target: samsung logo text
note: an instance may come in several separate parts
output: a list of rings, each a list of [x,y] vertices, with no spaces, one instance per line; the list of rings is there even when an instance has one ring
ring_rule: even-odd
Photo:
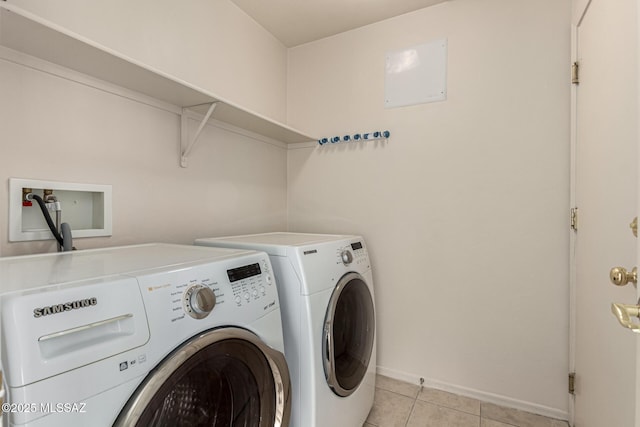
[[[56,314],[64,312],[93,306],[97,305],[97,299],[98,298],[94,297],[49,306],[33,309],[34,317],[37,318],[49,315]]]

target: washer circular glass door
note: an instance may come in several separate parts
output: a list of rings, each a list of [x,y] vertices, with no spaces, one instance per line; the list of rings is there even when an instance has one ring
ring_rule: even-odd
[[[340,279],[331,296],[325,318],[323,333],[323,354],[325,375],[329,386],[339,396],[346,397],[353,393],[361,383],[367,371],[372,352],[375,339],[375,315],[373,299],[366,282],[360,274],[352,272],[346,274]]]
[[[286,427],[289,421],[290,409],[290,383],[288,369],[283,355],[267,346],[254,334],[239,328],[225,328],[208,331],[189,340],[175,350],[152,371],[138,388],[120,414],[113,426],[162,427],[167,426],[207,426]]]

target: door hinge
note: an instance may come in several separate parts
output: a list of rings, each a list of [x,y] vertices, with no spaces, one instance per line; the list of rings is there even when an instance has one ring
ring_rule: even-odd
[[[575,208],[571,208],[570,213],[570,226],[571,230],[577,231],[578,229],[578,209],[576,206]]]
[[[571,83],[574,84],[579,84],[579,64],[577,61],[572,64],[571,69]]]
[[[575,372],[572,372],[568,374],[568,393],[574,395],[575,393]]]

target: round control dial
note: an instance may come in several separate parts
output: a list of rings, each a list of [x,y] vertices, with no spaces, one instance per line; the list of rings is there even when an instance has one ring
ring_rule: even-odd
[[[341,256],[342,262],[346,265],[350,264],[353,260],[353,256],[351,252],[349,250],[345,250],[341,252]]]
[[[216,302],[216,297],[213,291],[209,287],[202,285],[194,285],[186,290],[183,299],[183,307],[186,313],[192,317],[197,319],[201,319],[207,316],[214,309]]]

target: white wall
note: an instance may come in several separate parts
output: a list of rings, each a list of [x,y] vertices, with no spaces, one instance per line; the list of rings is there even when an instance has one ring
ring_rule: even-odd
[[[584,13],[587,7],[591,0],[572,0],[572,24],[577,25]]]
[[[196,237],[286,229],[286,145],[269,143],[208,125],[192,153],[187,170],[179,167],[180,119],[173,108],[159,103],[150,105],[120,96],[122,90],[4,49],[0,53],[0,183],[0,198],[6,208],[8,199],[8,178],[13,177],[113,185],[113,236],[109,238],[81,239],[74,242],[79,249],[156,241],[191,243]],[[276,118],[285,114],[286,49],[228,1],[187,2],[179,7],[175,2],[108,2],[90,3],[60,0],[54,4],[16,0],[21,6],[165,71],[227,97]],[[8,243],[7,208],[0,210],[0,252],[3,256],[56,250],[53,241],[29,243]]]
[[[129,57],[209,91],[218,96],[276,120],[284,122],[286,114],[286,48],[269,33],[228,0],[196,0],[184,1],[162,0],[120,0],[98,1],[72,0],[41,1],[36,0],[10,0],[16,5]]]
[[[369,130],[391,130],[389,143],[366,143],[292,149],[288,158],[289,230],[363,234],[372,255],[378,315],[379,367],[382,373],[414,381],[423,376],[428,384],[557,417],[567,416],[568,328],[569,78],[571,4],[569,0],[455,0],[289,50],[288,78],[288,124],[319,135],[330,136]],[[384,110],[384,53],[444,37],[448,38],[448,99],[444,102]]]

